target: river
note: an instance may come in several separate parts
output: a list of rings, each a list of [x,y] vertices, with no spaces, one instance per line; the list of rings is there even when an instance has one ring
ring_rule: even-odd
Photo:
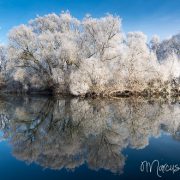
[[[48,180],[53,179],[75,179],[105,179],[159,179],[162,177],[164,179],[179,179],[180,175],[180,169],[176,169],[177,171],[173,172],[172,168],[168,171],[167,166],[174,167],[174,165],[180,166],[180,104],[178,99],[154,99],[132,98],[106,99],[88,99],[61,97],[58,98],[38,96],[0,96],[0,180],[19,179],[17,180],[40,179]],[[141,163],[145,161],[151,163],[156,162],[152,166],[151,171]],[[162,165],[166,165],[166,169],[162,169]]]

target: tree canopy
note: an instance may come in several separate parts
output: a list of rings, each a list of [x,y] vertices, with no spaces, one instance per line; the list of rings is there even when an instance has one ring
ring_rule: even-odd
[[[141,91],[149,89],[161,89],[165,87],[168,89],[172,89],[172,81],[179,88],[180,66],[180,34],[174,36],[168,40],[160,41],[158,37],[154,36],[148,44],[146,34],[139,32],[130,32],[126,34],[121,30],[121,18],[110,14],[100,18],[94,18],[89,15],[80,20],[74,17],[68,12],[63,12],[60,14],[50,14],[43,16],[39,16],[25,24],[13,28],[9,33],[9,43],[5,46],[0,46],[0,67],[2,79],[11,79],[9,82],[15,81],[21,84],[21,91],[41,90],[46,89],[50,90],[54,93],[59,93],[77,95],[84,95],[88,93],[107,94],[117,91],[131,90],[132,91]]]

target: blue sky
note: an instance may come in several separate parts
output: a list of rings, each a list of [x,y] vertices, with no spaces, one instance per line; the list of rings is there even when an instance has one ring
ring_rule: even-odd
[[[166,38],[176,33],[180,32],[180,0],[88,0],[25,0],[0,0],[0,42],[7,42],[7,34],[9,30],[13,27],[23,23],[27,23],[31,19],[36,17],[36,15],[42,15],[54,12],[59,13],[63,10],[69,10],[73,16],[81,19],[85,14],[89,13],[95,17],[99,17],[105,15],[106,12],[118,15],[123,19],[123,29],[125,32],[132,31],[137,31],[141,30],[149,36],[149,38],[154,34],[158,34],[162,38]]]

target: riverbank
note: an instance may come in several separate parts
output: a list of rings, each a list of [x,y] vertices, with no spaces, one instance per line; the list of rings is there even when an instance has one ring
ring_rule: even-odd
[[[0,91],[0,94],[3,95],[28,95],[51,96],[56,97],[60,96],[65,97],[71,97],[90,98],[113,98],[120,97],[118,98],[139,97],[156,97],[154,98],[163,97],[180,97],[180,90],[176,89],[171,89],[168,93],[165,89],[163,90],[155,90],[145,89],[141,91],[132,91],[128,90],[120,91],[103,92],[99,93],[93,92],[89,92],[85,94],[77,95],[75,95],[67,93],[53,93],[53,91],[43,90],[37,91],[39,90],[33,91],[11,91]]]

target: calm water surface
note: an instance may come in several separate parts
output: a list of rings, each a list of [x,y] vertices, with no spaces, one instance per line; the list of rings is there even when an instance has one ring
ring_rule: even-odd
[[[180,106],[179,101],[158,99],[159,100],[129,99],[124,99],[110,100],[104,99],[88,100],[64,98],[60,98],[56,99],[48,97],[12,97],[0,97],[0,180],[10,180],[15,179],[20,180],[37,179],[52,180],[57,179],[61,180],[76,179],[102,179],[106,180],[121,179],[180,179],[180,169],[177,169],[180,165]],[[149,169],[142,166],[143,161],[151,162],[155,161],[150,173]],[[165,169],[171,166],[171,171],[176,164],[177,172],[168,171],[170,172],[163,171],[163,164]]]

